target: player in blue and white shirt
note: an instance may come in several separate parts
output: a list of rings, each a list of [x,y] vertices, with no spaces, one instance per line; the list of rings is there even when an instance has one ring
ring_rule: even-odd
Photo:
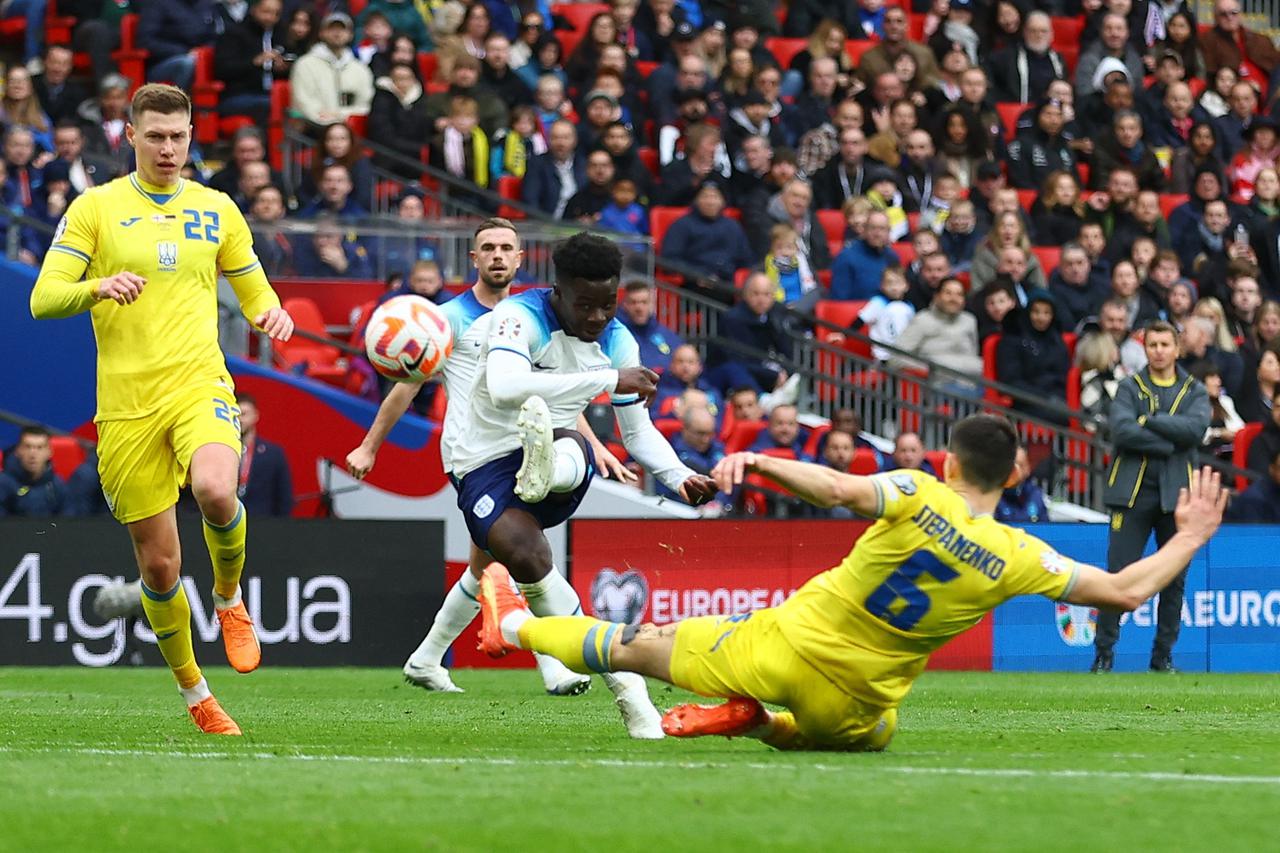
[[[466,430],[471,390],[477,374],[493,308],[508,297],[510,285],[524,257],[514,225],[506,219],[494,218],[482,222],[476,230],[471,258],[479,276],[475,286],[440,307],[450,322],[454,341],[453,352],[441,371],[449,402],[442,427],[441,452],[445,473],[453,471],[452,453],[458,436]],[[443,655],[479,611],[476,602],[479,577],[492,558],[473,542],[470,557],[470,568],[450,590],[426,637],[403,667],[408,682],[434,691],[461,692],[442,665]],[[384,400],[361,445],[346,456],[347,471],[362,480],[373,467],[379,447],[420,390],[421,383],[397,383]],[[553,657],[537,656],[538,666],[547,691],[559,696],[582,693],[590,684],[589,678],[571,672]],[[635,477],[600,445],[593,448],[605,464],[604,474],[625,480]]]
[[[579,596],[555,568],[543,530],[568,520],[585,496],[596,460],[592,447],[574,427],[588,403],[600,393],[609,392],[627,451],[662,483],[694,505],[711,499],[717,490],[714,481],[687,468],[652,423],[644,406],[656,390],[656,374],[640,365],[636,340],[615,316],[622,257],[615,243],[583,231],[560,244],[555,251],[556,282],[554,288],[529,291],[504,301],[492,312],[487,340],[471,396],[468,423],[453,449],[453,475],[460,505],[473,540],[507,568],[536,615],[581,614]],[[641,677],[624,673],[605,677],[633,737],[661,737],[660,721]]]

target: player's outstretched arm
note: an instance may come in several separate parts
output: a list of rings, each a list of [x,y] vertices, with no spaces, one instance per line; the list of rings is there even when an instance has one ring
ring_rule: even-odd
[[[584,414],[580,414],[577,423],[577,430],[587,441],[592,447],[600,473],[605,479],[613,479],[622,483],[638,483],[638,477],[619,460],[598,438],[588,422]]]
[[[357,479],[363,479],[373,467],[377,453],[390,431],[407,410],[424,383],[396,383],[380,405],[374,420],[360,445],[349,453],[346,458],[346,467],[349,474]]]
[[[819,507],[847,506],[860,515],[876,518],[881,500],[875,484],[869,477],[841,473],[825,466],[748,452],[727,455],[711,472],[721,491],[729,492],[742,483],[747,473],[759,473],[787,489],[805,501]]]
[[[1072,603],[1132,611],[1161,590],[1186,567],[1194,555],[1210,538],[1220,525],[1227,500],[1227,491],[1222,487],[1220,475],[1207,466],[1198,472],[1193,472],[1189,488],[1181,491],[1175,514],[1177,533],[1152,555],[1131,564],[1113,575],[1087,564],[1080,566],[1076,581],[1065,599]]]
[[[645,407],[638,401],[613,406],[619,423],[623,444],[640,465],[650,472],[667,488],[679,494],[690,504],[696,506],[711,500],[716,493],[715,482],[706,476],[698,474],[683,463],[664,436],[654,426]]]

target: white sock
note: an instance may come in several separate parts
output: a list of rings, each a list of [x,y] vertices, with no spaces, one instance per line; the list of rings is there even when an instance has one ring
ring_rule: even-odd
[[[550,572],[540,581],[530,584],[517,584],[520,591],[525,597],[530,610],[537,616],[554,616],[581,615],[582,611],[580,600],[576,592],[554,565]]]
[[[479,593],[479,584],[470,571],[466,569],[458,581],[449,591],[424,640],[408,659],[407,664],[420,667],[440,666],[444,655],[452,643],[458,638],[479,612],[480,607],[476,599]]]
[[[203,677],[196,684],[189,688],[178,687],[184,700],[188,706],[192,706],[212,696],[206,681]]]
[[[609,689],[616,697],[620,697],[623,693],[633,689],[639,689],[646,698],[648,698],[647,685],[642,675],[630,672],[615,672],[613,673],[603,673],[602,677]]]
[[[520,643],[517,630],[529,619],[534,617],[526,610],[514,610],[503,617],[499,627],[504,639],[508,642],[518,647],[523,648]]]
[[[237,585],[236,591],[232,597],[228,598],[224,598],[215,592],[211,595],[216,609],[223,610],[236,606],[242,601],[241,588]]]
[[[551,487],[551,491],[560,493],[573,491],[582,483],[587,473],[587,464],[581,445],[575,440],[568,437],[556,439],[553,446],[555,450],[555,463]]]

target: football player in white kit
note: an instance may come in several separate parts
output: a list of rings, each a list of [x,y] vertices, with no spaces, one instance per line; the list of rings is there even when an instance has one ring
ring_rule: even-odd
[[[472,540],[508,569],[535,614],[574,615],[583,612],[576,592],[556,568],[543,530],[568,520],[584,497],[597,463],[594,449],[583,434],[573,429],[591,399],[609,392],[627,452],[666,486],[696,506],[714,497],[716,482],[687,468],[651,421],[645,406],[656,390],[656,374],[640,365],[637,341],[615,316],[622,256],[615,243],[582,231],[555,247],[555,287],[527,291],[501,302],[492,313],[471,395],[468,422],[452,448],[452,476]],[[632,672],[605,676],[632,737],[661,738],[660,718],[649,700],[644,678]]]
[[[449,399],[440,440],[444,471],[451,472],[451,450],[460,432],[466,428],[470,395],[493,307],[508,297],[510,285],[524,257],[515,227],[509,220],[494,217],[481,222],[476,231],[471,258],[478,272],[478,281],[471,289],[440,307],[450,322],[454,339],[453,353],[443,367],[444,390]],[[477,614],[478,577],[493,559],[473,542],[469,560],[470,568],[449,591],[424,640],[405,663],[403,671],[407,682],[433,691],[461,692],[441,663],[447,650]],[[361,445],[348,454],[345,464],[350,475],[362,480],[373,467],[378,449],[419,391],[421,383],[397,383],[383,401]],[[536,660],[547,691],[554,695],[575,695],[589,688],[590,677],[571,672],[554,658],[538,655]],[[634,480],[634,476],[600,445],[594,450],[606,460],[605,476]]]

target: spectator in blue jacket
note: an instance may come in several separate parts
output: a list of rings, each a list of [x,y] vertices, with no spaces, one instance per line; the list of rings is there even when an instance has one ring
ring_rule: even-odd
[[[286,517],[292,513],[294,501],[290,469],[283,449],[278,445],[261,438],[257,433],[260,413],[256,400],[249,394],[241,392],[236,396],[240,410],[240,422],[243,446],[241,459],[238,492],[245,509],[253,516],[260,517],[264,515]]]
[[[338,162],[325,167],[322,173],[317,197],[309,204],[298,211],[297,218],[301,219],[312,218],[325,214],[346,219],[356,219],[368,216],[369,212],[356,201],[353,192],[354,187],[351,174],[347,167]]]
[[[918,434],[913,432],[904,432],[897,436],[894,443],[894,450],[883,469],[885,471],[905,469],[912,470],[921,470],[941,480],[940,475],[926,457],[923,443]]]
[[[1042,489],[1030,477],[1031,470],[1026,450],[1020,446],[1016,453],[1015,466],[1019,481],[1016,485],[1005,489],[995,511],[995,518],[1002,523],[1014,524],[1043,522],[1048,520],[1048,510]]]
[[[700,407],[691,407],[681,415],[682,430],[672,438],[671,445],[681,462],[697,473],[709,474],[711,470],[725,455],[724,447],[716,437],[717,429],[714,416],[707,409]],[[678,495],[659,484],[658,494],[665,497],[679,499]]]
[[[764,272],[753,272],[743,284],[741,299],[733,308],[721,315],[717,336],[708,353],[707,379],[722,390],[750,388],[763,398],[766,391],[772,393],[766,409],[775,404],[795,402],[799,374],[791,378],[781,361],[792,358],[793,342],[787,326],[786,308],[775,300],[773,281]]]
[[[295,274],[304,277],[362,279],[370,279],[374,277],[373,265],[366,249],[352,232],[344,232],[332,217],[318,221],[314,235],[300,237],[294,251]]]
[[[1273,455],[1268,468],[1267,476],[1257,480],[1244,491],[1233,498],[1224,519],[1231,522],[1280,524],[1280,450]]]
[[[702,182],[694,199],[692,211],[671,224],[662,241],[661,256],[663,260],[675,262],[697,274],[719,280],[719,285],[699,278],[689,281],[693,285],[723,300],[732,290],[732,284],[736,270],[754,265],[754,255],[740,223],[723,215],[726,204],[724,188],[720,180],[709,178]]]
[[[883,211],[873,211],[868,215],[862,238],[853,241],[837,256],[832,269],[832,280],[829,296],[831,300],[867,300],[878,294],[883,270],[889,266],[902,266],[898,255],[889,245],[890,226],[888,217]]]
[[[749,450],[756,452],[768,450],[781,450],[790,451],[796,460],[811,461],[804,452],[805,442],[805,434],[798,420],[798,410],[793,404],[781,404],[774,406],[768,415],[766,428],[759,433]]]
[[[63,482],[53,471],[51,463],[52,453],[49,432],[42,427],[30,426],[22,429],[17,443],[0,474],[0,516],[46,517],[63,514],[66,510],[67,492]]]
[[[149,52],[147,78],[151,82],[171,82],[178,87],[189,91],[193,80],[195,65],[194,49],[213,44],[218,35],[217,10],[215,0],[165,0],[165,2],[149,2],[142,6],[137,33],[138,46]]]
[[[689,388],[704,392],[707,396],[707,406],[719,425],[725,408],[723,396],[717,388],[704,377],[702,360],[696,348],[688,344],[679,344],[673,352],[669,366],[659,379],[654,400],[650,407],[653,417],[668,417],[674,412],[676,402]]]
[[[654,291],[646,281],[635,279],[624,284],[624,295],[617,313],[618,318],[634,336],[639,346],[640,364],[660,373],[666,371],[671,362],[673,353],[684,341],[675,332],[658,322],[654,309]]]

